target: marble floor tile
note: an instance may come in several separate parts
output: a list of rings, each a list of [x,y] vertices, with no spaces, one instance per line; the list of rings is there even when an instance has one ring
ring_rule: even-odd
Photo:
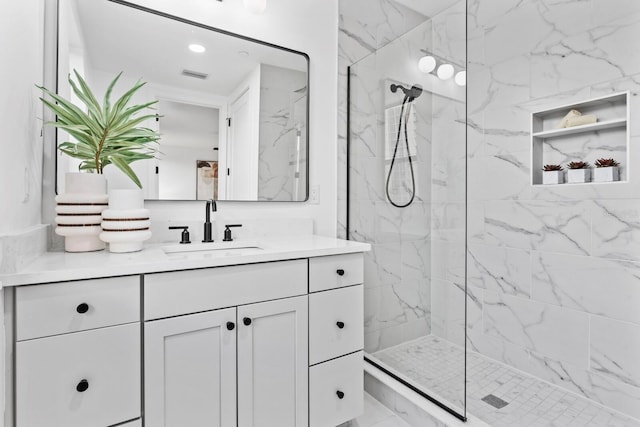
[[[466,356],[467,362],[467,374],[466,391],[467,413],[478,418],[494,427],[549,426],[607,427],[612,426],[640,427],[640,422],[622,415],[607,408],[553,385],[535,378],[476,353],[468,352]],[[460,394],[464,385],[464,349],[436,336],[430,335],[372,354],[383,364],[408,375],[431,392],[435,392],[445,401],[454,402],[460,399]],[[497,408],[486,402],[497,399],[487,398],[489,394],[508,403],[501,408]],[[449,367],[442,367],[443,363]]]

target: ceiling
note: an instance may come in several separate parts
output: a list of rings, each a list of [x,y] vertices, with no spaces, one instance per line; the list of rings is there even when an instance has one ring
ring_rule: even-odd
[[[249,73],[261,63],[303,71],[307,71],[307,61],[303,56],[250,41],[201,28],[104,0],[60,0],[71,2],[78,20],[80,30],[76,37],[82,37],[82,41],[72,41],[74,45],[85,46],[91,67],[115,74],[123,70],[129,77],[156,84],[206,92],[224,96],[229,95]],[[209,74],[205,80],[182,76],[183,69]],[[190,43],[202,44],[206,49],[205,53],[193,53],[187,48]]]

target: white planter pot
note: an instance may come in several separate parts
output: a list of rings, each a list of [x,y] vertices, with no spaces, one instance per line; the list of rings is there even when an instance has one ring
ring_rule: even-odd
[[[567,183],[581,183],[590,182],[591,178],[591,170],[587,168],[582,169],[567,169]]]
[[[594,182],[611,182],[619,180],[619,168],[615,166],[611,167],[602,167],[594,169]]]
[[[108,197],[106,193],[106,180],[103,175],[87,173],[66,173],[65,178],[65,194],[56,196],[56,234],[65,237],[65,252],[84,252],[101,250],[105,248],[105,244],[98,237],[101,231],[101,214],[108,204]]]
[[[562,171],[543,171],[543,184],[547,185],[548,184],[560,184],[564,183],[564,172]]]
[[[103,231],[100,234],[100,239],[109,243],[109,251],[115,253],[124,253],[140,251],[143,247],[143,242],[151,237],[150,224],[150,211],[144,208],[144,198],[142,190],[126,190],[111,190],[109,193],[109,209],[102,211],[102,227]]]

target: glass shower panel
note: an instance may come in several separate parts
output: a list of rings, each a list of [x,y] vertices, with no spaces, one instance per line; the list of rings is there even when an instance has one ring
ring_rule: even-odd
[[[417,64],[421,56],[432,55],[439,65],[445,62],[454,66],[454,74],[463,71],[466,63],[466,3],[452,1],[450,7],[427,19],[423,23],[350,67],[348,234],[350,239],[371,243],[373,248],[365,257],[365,348],[367,360],[416,388],[460,416],[465,417],[465,355],[466,153],[466,90],[452,79],[442,80],[435,73],[425,74],[419,71]]]

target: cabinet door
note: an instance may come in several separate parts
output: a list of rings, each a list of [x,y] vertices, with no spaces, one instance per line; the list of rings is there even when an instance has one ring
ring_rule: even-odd
[[[308,427],[308,296],[303,296],[238,307],[238,427]]]
[[[172,318],[145,323],[145,425],[155,427],[217,427],[236,427],[236,309],[227,309]]]

